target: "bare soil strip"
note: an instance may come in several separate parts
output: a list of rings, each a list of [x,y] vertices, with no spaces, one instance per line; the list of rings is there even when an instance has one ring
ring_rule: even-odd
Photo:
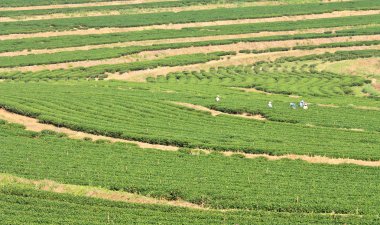
[[[20,39],[24,38],[45,37],[63,36],[70,35],[81,35],[100,34],[115,33],[135,31],[149,30],[156,29],[179,29],[195,27],[217,26],[224,25],[250,24],[255,23],[272,22],[276,22],[295,21],[312,19],[333,18],[348,16],[371,15],[379,14],[380,10],[369,10],[367,11],[336,11],[331,13],[315,14],[304,15],[294,16],[286,16],[266,18],[252,19],[230,20],[226,20],[207,22],[200,22],[177,24],[170,24],[156,25],[135,27],[119,28],[101,28],[97,29],[77,30],[54,32],[48,32],[25,34],[17,34],[1,35],[0,40]]]
[[[150,148],[163,150],[170,151],[175,151],[179,148],[175,146],[170,146],[158,145],[140,142],[134,141],[130,141],[123,139],[113,138],[109,137],[90,134],[82,132],[74,131],[66,128],[58,127],[52,125],[40,123],[37,119],[32,118],[13,113],[0,108],[0,119],[2,119],[12,123],[16,123],[24,125],[26,129],[31,131],[40,132],[44,130],[50,130],[55,132],[67,134],[69,138],[75,139],[79,139],[90,138],[94,141],[99,140],[105,140],[109,141],[113,143],[115,142],[119,142],[135,144],[141,148]]]
[[[43,15],[27,16],[18,16],[17,18],[5,17],[0,17],[0,22],[7,22],[26,21],[37,20],[60,19],[68,18],[89,17],[104,16],[132,14],[145,14],[150,13],[171,12],[194,11],[203,10],[207,10],[221,8],[228,8],[247,7],[251,6],[274,5],[281,5],[285,3],[269,1],[268,2],[262,1],[264,2],[255,2],[235,3],[231,3],[202,5],[186,6],[182,7],[160,8],[138,9],[123,10],[97,11],[82,12],[68,13],[60,13]]]
[[[165,75],[172,72],[179,72],[189,70],[194,71],[207,70],[213,67],[223,66],[240,65],[246,64],[244,65],[252,64],[259,61],[273,61],[278,58],[290,56],[303,56],[313,54],[322,54],[328,52],[333,53],[337,51],[352,50],[380,49],[380,46],[352,46],[354,47],[332,48],[326,48],[303,51],[304,50],[294,50],[283,52],[277,52],[258,54],[237,54],[236,56],[224,57],[220,60],[210,61],[206,63],[196,64],[183,66],[169,67],[163,67],[147,70],[136,71],[132,71],[128,73],[120,74],[110,74],[107,79],[123,80],[137,82],[146,82],[146,78],[151,77],[156,77],[160,75]]]
[[[380,91],[380,83],[377,82],[377,79],[372,79],[372,85],[376,90]]]
[[[11,52],[6,52],[0,53],[0,57],[5,56],[14,56],[34,54],[47,54],[61,52],[69,51],[88,50],[104,48],[126,47],[131,46],[147,46],[159,44],[170,44],[179,43],[194,42],[223,40],[234,39],[248,38],[263,37],[271,36],[288,35],[303,34],[310,33],[314,33],[318,34],[326,32],[335,32],[341,30],[354,28],[352,27],[337,27],[335,28],[307,29],[305,30],[283,31],[275,32],[264,32],[243,34],[229,35],[208,36],[202,37],[189,37],[185,38],[163,39],[158,40],[136,41],[124,42],[108,44],[90,45],[75,47],[49,49],[27,50]],[[369,40],[373,36],[367,36]]]
[[[83,196],[102,199],[114,201],[143,204],[152,204],[172,206],[189,208],[203,210],[212,210],[202,206],[181,200],[173,200],[171,201],[163,199],[159,199],[122,191],[113,191],[102,188],[87,186],[64,184],[49,180],[34,180],[23,178],[17,177],[12,175],[4,174],[0,174],[0,184],[11,185],[19,184],[26,185],[33,188],[37,190],[49,191],[50,192],[70,194],[77,196]]]
[[[259,114],[253,115],[248,113],[238,114],[232,114],[221,112],[222,111],[213,110],[203,106],[180,102],[174,102],[174,104],[197,110],[202,111],[208,112],[213,116],[226,115],[238,117],[247,119],[262,120],[260,121],[266,120],[266,118]]]
[[[46,124],[39,123],[36,119],[24,116],[18,114],[12,113],[3,109],[0,109],[0,119],[13,123],[21,124],[25,126],[26,130],[30,130],[32,131],[39,132],[43,130],[49,130],[57,132],[66,134],[69,138],[76,139],[90,138],[93,140],[107,140],[111,142],[115,142],[132,143],[137,145],[141,148],[152,148],[160,150],[169,151],[176,151],[180,149],[175,146],[171,146],[155,145],[147,143],[132,141],[121,139],[112,138],[105,136],[99,136],[81,132],[76,131],[65,128],[61,128]],[[232,151],[226,151],[222,152],[219,152],[226,156],[231,156],[235,154],[240,154],[247,158],[253,158],[251,159],[262,157],[271,160],[291,159],[292,160],[302,160],[310,163],[329,164],[335,165],[340,164],[353,164],[361,166],[378,167],[380,166],[380,161],[368,161],[344,158],[332,158],[321,156],[316,156],[298,155],[290,154],[279,156],[274,156],[266,154],[256,154],[244,153]],[[208,150],[197,149],[193,151],[201,151],[208,154],[214,151]]]
[[[62,63],[42,65],[27,66],[11,68],[0,68],[0,72],[17,71],[35,71],[46,70],[65,69],[79,67],[89,67],[99,65],[109,65],[135,62],[141,60],[150,60],[183,54],[205,53],[210,53],[220,51],[236,51],[250,49],[261,50],[276,47],[292,47],[302,45],[315,45],[329,43],[352,41],[357,41],[380,40],[380,35],[374,35],[372,36],[363,36],[345,37],[327,38],[296,40],[279,41],[259,42],[235,43],[236,44],[209,46],[194,47],[175,49],[170,49],[154,51],[147,51],[132,55],[115,58],[97,60],[81,61],[66,63]],[[380,47],[378,46],[355,46],[351,47],[339,48],[340,50],[351,49],[371,49]],[[120,76],[115,77],[111,75],[110,78],[115,79],[119,78]],[[260,54],[256,54],[253,56],[262,55]]]
[[[176,0],[129,0],[127,1],[118,1],[98,2],[87,3],[71,4],[51,5],[34,6],[18,7],[0,7],[0,11],[14,11],[33,10],[54,9],[65,8],[69,8],[88,7],[103,6],[122,5],[137,4],[151,2],[173,1],[178,1]]]

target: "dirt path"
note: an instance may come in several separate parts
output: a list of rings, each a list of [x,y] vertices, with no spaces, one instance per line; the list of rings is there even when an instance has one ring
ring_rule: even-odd
[[[213,116],[223,115],[227,115],[237,117],[248,119],[251,119],[265,121],[266,119],[266,118],[259,114],[253,115],[248,113],[238,114],[232,114],[221,112],[222,111],[213,110],[203,106],[191,104],[190,103],[174,102],[173,102],[174,104],[197,110],[202,111],[208,112]]]
[[[45,130],[50,130],[55,132],[67,134],[69,138],[75,139],[79,139],[90,138],[94,141],[99,140],[106,140],[112,142],[119,142],[135,144],[141,148],[150,148],[163,150],[170,151],[175,151],[179,148],[175,146],[170,146],[158,145],[140,142],[134,141],[130,141],[123,139],[113,138],[104,136],[100,136],[72,130],[65,128],[57,127],[52,125],[39,123],[37,119],[32,118],[13,113],[0,108],[0,118],[7,121],[11,123],[16,123],[24,125],[27,130],[38,132]]]
[[[247,24],[269,22],[276,22],[295,21],[311,19],[334,18],[348,16],[371,15],[379,14],[380,10],[369,10],[367,11],[338,11],[330,13],[316,14],[303,15],[297,16],[287,16],[266,18],[256,19],[252,19],[230,20],[207,22],[200,22],[177,24],[170,24],[156,25],[135,27],[119,28],[101,28],[97,29],[77,30],[54,32],[48,32],[25,34],[17,34],[1,35],[0,40],[20,39],[24,38],[45,37],[63,36],[70,35],[81,35],[100,34],[115,33],[135,31],[149,30],[156,29],[179,29],[195,27],[217,26],[222,25],[228,25]]]
[[[16,7],[0,7],[0,11],[14,11],[33,10],[56,9],[65,8],[69,8],[88,7],[103,6],[122,5],[137,4],[151,2],[162,2],[163,0],[129,0],[127,1],[111,1],[86,3],[72,4],[49,5],[36,6]],[[178,1],[176,0],[164,0],[166,1]]]
[[[11,52],[6,52],[0,53],[0,57],[5,56],[13,56],[35,54],[49,54],[59,52],[70,51],[87,50],[105,48],[123,47],[134,46],[147,46],[161,44],[172,44],[176,43],[197,42],[215,40],[220,40],[237,39],[246,38],[265,37],[269,36],[290,35],[310,33],[314,33],[335,32],[341,30],[354,28],[352,27],[337,27],[335,28],[307,29],[305,30],[283,31],[275,32],[264,32],[243,34],[229,35],[208,36],[202,37],[191,37],[183,38],[165,39],[155,40],[139,41],[135,41],[116,43],[108,44],[90,45],[75,47],[49,49],[27,50]],[[369,40],[373,36],[367,36]]]
[[[213,210],[192,203],[181,200],[173,200],[171,201],[163,199],[158,199],[154,198],[127,192],[123,191],[113,191],[106,189],[97,187],[76,185],[64,184],[49,180],[34,180],[23,178],[17,177],[12,175],[4,174],[0,174],[0,185],[17,185],[22,184],[27,186],[36,190],[40,190],[52,192],[63,194],[61,193],[69,194],[77,196],[83,196],[87,197],[103,199],[107,200],[143,204],[151,204],[172,206],[203,210]]]
[[[70,138],[77,139],[90,138],[93,140],[107,140],[113,142],[120,142],[137,144],[141,148],[152,148],[160,150],[169,151],[176,151],[180,149],[175,146],[171,146],[155,145],[147,143],[132,141],[121,139],[117,139],[104,136],[99,136],[76,131],[71,130],[66,128],[62,128],[56,127],[52,125],[44,124],[39,123],[36,119],[32,118],[9,112],[3,109],[0,109],[0,119],[13,123],[23,124],[27,130],[39,132],[43,130],[49,130],[57,132],[66,134]],[[353,164],[361,166],[378,167],[380,166],[380,161],[368,161],[344,158],[332,158],[320,156],[314,156],[300,155],[290,154],[279,156],[274,156],[266,154],[254,154],[244,153],[232,151],[223,151],[222,154],[226,156],[231,156],[235,154],[240,154],[247,158],[251,158],[252,159],[256,158],[263,157],[269,160],[278,160],[285,159],[298,160],[302,160],[310,163],[329,164],[335,165],[340,164]],[[194,152],[201,151],[208,154],[214,151],[209,150],[195,149]],[[203,109],[202,107],[196,107],[199,109]]]
[[[326,48],[310,50],[294,50],[283,52],[275,52],[259,54],[237,54],[236,56],[224,57],[220,60],[210,61],[206,63],[196,64],[183,66],[167,67],[162,67],[153,69],[137,71],[132,71],[128,73],[120,74],[110,74],[107,79],[123,80],[137,82],[146,82],[146,77],[156,77],[160,75],[165,75],[172,72],[179,72],[188,70],[195,71],[206,70],[213,67],[235,65],[252,64],[258,61],[273,61],[278,58],[290,56],[303,56],[313,54],[320,54],[328,52],[333,53],[337,51],[352,50],[379,49],[380,49],[380,46],[352,46],[354,47],[332,48]]]
[[[380,91],[380,83],[377,82],[377,79],[372,79],[372,85],[376,90]]]
[[[266,2],[264,1],[262,2],[255,2],[233,3],[214,4],[204,5],[197,5],[180,7],[162,8],[148,8],[123,10],[124,9],[118,10],[93,11],[85,12],[63,13],[48,14],[44,15],[24,16],[17,16],[16,18],[6,17],[0,17],[0,22],[9,22],[24,21],[39,20],[58,19],[71,18],[86,17],[107,16],[118,15],[145,14],[150,13],[171,12],[194,11],[204,10],[208,10],[220,8],[228,8],[247,7],[252,6],[275,5],[281,5],[285,3],[280,2],[276,2],[270,1]]]
[[[27,66],[11,68],[0,68],[0,72],[17,71],[35,71],[46,70],[65,69],[79,67],[89,67],[99,65],[110,65],[124,63],[129,63],[144,60],[152,60],[181,54],[210,53],[220,51],[233,51],[237,52],[240,50],[247,50],[245,49],[254,50],[262,50],[275,47],[292,47],[302,45],[315,45],[329,43],[352,41],[357,41],[380,40],[380,35],[375,35],[371,36],[363,36],[345,37],[327,38],[296,40],[262,42],[254,42],[238,43],[226,45],[207,46],[160,50],[156,51],[147,51],[132,55],[114,58],[98,60],[80,61],[75,62],[41,65]],[[354,50],[371,49],[377,48],[380,46],[356,46],[352,47],[338,48],[341,50],[350,49]],[[116,77],[111,75],[111,79],[116,79],[120,76]],[[320,52],[324,49],[316,49]],[[256,54],[253,56],[261,55],[263,54]],[[302,50],[308,52],[309,50]],[[312,52],[317,50],[312,50],[310,51]]]

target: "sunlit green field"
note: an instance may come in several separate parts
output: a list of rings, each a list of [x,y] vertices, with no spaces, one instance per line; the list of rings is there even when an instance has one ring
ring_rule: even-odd
[[[380,2],[365,0],[340,1],[300,0],[263,1],[257,0],[222,1],[186,0],[117,1],[105,0],[5,0],[0,3],[0,218],[1,224],[379,224],[380,132],[380,57],[379,15]]]

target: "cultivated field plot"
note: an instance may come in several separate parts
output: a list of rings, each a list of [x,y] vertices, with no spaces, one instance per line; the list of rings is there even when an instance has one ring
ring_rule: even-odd
[[[0,224],[380,224],[380,1],[369,0],[75,0],[0,0]]]

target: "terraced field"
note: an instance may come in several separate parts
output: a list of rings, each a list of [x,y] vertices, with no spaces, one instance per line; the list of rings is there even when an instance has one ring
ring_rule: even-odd
[[[314,0],[223,0],[133,0],[127,1],[93,0],[2,0],[0,4],[0,218],[1,224],[380,224],[380,218],[380,69],[380,2],[371,0],[330,1]],[[300,106],[300,101],[307,102],[307,109]]]

